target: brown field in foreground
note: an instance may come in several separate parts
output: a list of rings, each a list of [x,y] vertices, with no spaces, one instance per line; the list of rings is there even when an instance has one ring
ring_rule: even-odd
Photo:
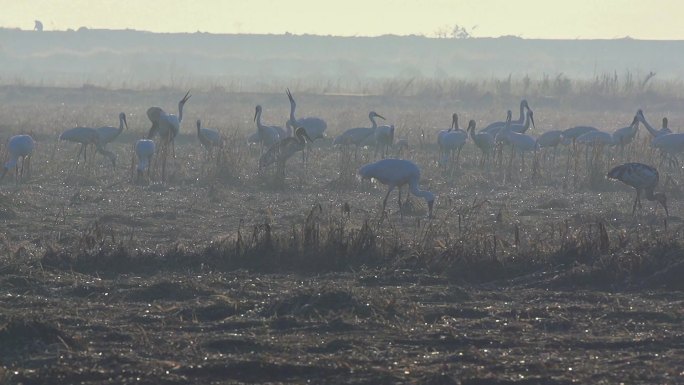
[[[297,117],[320,116],[328,121],[328,138],[315,142],[307,166],[298,154],[288,161],[285,181],[276,181],[272,170],[257,174],[259,146],[247,146],[245,138],[256,130],[252,121],[255,104],[263,105],[265,123],[283,125],[290,109],[285,95],[196,91],[185,107],[183,124],[164,184],[155,160],[150,184],[133,184],[133,144],[150,129],[145,110],[156,104],[172,112],[185,90],[142,91],[5,87],[0,92],[0,142],[17,133],[31,133],[38,142],[29,179],[15,186],[10,175],[0,186],[0,382],[21,383],[279,383],[546,383],[593,382],[674,383],[683,381],[682,236],[681,169],[668,165],[650,148],[646,130],[623,152],[609,148],[588,152],[561,146],[556,157],[540,158],[538,173],[532,174],[530,158],[522,170],[518,157],[510,170],[493,164],[480,168],[478,150],[468,142],[459,161],[445,170],[437,165],[436,132],[449,126],[451,114],[458,111],[462,127],[472,118],[481,126],[504,117],[506,107],[517,113],[519,98],[482,103],[417,96],[407,97],[297,94]],[[332,146],[332,138],[347,128],[368,125],[367,112],[375,110],[396,126],[396,139],[408,139],[409,150],[392,149],[393,154],[415,161],[422,169],[421,187],[436,193],[435,218],[427,219],[424,201],[411,197],[400,216],[393,193],[386,213],[380,212],[385,187],[355,179],[357,167],[374,159],[373,149],[362,149],[359,158]],[[531,134],[588,123],[607,131],[628,125],[639,107],[655,127],[666,113],[675,132],[684,117],[668,111],[669,106],[626,98],[624,105],[578,109],[557,99],[529,99],[537,123]],[[604,177],[609,168],[625,161],[639,161],[660,166],[660,190],[668,194],[669,218],[650,201],[632,217],[633,189]],[[129,129],[107,147],[119,156],[113,170],[98,153],[75,169],[76,144],[56,141],[60,131],[76,126],[115,125],[119,111],[127,112]],[[218,128],[228,141],[220,155],[209,160],[194,135],[198,117],[206,127]]]

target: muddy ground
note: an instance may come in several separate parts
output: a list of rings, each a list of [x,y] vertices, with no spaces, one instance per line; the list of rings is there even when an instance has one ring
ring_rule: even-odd
[[[316,143],[306,167],[297,155],[289,161],[285,181],[276,180],[272,171],[256,174],[259,146],[244,146],[244,137],[254,131],[251,120],[255,103],[278,105],[270,117],[287,115],[282,95],[196,93],[187,105],[187,118],[164,183],[157,162],[150,182],[133,183],[131,144],[147,132],[146,107],[154,104],[175,105],[166,92],[5,88],[0,92],[3,136],[30,131],[38,141],[31,176],[17,185],[9,176],[0,186],[0,382],[30,384],[169,383],[364,383],[368,384],[601,383],[684,383],[684,318],[682,277],[681,169],[661,167],[670,213],[668,218],[649,201],[635,216],[630,215],[634,189],[603,179],[608,168],[625,160],[659,163],[642,135],[624,154],[613,150],[589,159],[579,155],[567,160],[568,148],[541,162],[539,175],[526,168],[479,167],[479,153],[468,143],[460,161],[444,171],[436,162],[434,133],[448,122],[453,108],[435,100],[302,95],[300,104],[328,118],[331,137],[352,125],[365,125],[370,107],[397,123],[398,137],[409,139],[409,150],[395,155],[414,160],[423,170],[422,186],[438,194],[434,219],[428,220],[425,203],[413,196],[400,216],[394,194],[384,214],[379,207],[386,188],[354,179],[356,167],[374,159],[372,149],[362,150],[358,159],[331,146],[330,138]],[[131,128],[109,147],[120,156],[115,170],[97,156],[75,168],[76,146],[55,140],[61,130],[77,125],[114,124],[119,110],[128,111]],[[208,159],[192,135],[195,116],[220,129],[231,140],[221,156]],[[576,110],[534,105],[537,127],[533,133],[578,123]],[[582,111],[609,129],[628,125],[633,115],[631,105],[619,109]],[[467,106],[463,115],[477,117],[479,125],[495,119],[494,107]]]

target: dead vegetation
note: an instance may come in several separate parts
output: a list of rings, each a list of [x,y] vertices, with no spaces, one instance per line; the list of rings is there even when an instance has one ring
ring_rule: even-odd
[[[153,172],[149,183],[133,184],[128,164],[112,171],[97,155],[75,170],[71,166],[72,148],[54,142],[57,126],[68,126],[75,116],[53,104],[38,113],[32,97],[1,107],[0,114],[16,109],[35,117],[61,110],[62,122],[24,121],[8,126],[7,134],[33,127],[39,143],[30,180],[23,184],[3,183],[0,187],[0,220],[7,230],[0,238],[0,383],[79,383],[126,382],[159,383],[259,382],[378,383],[462,383],[677,382],[682,374],[675,369],[681,360],[681,282],[684,229],[681,219],[680,169],[660,165],[662,190],[668,194],[671,216],[667,218],[648,203],[633,217],[630,210],[634,190],[604,180],[606,169],[625,158],[655,164],[661,160],[640,138],[623,153],[562,148],[556,160],[543,159],[539,176],[514,165],[507,179],[494,164],[479,168],[479,153],[468,142],[458,165],[445,172],[437,166],[435,136],[453,108],[435,107],[417,97],[390,100],[333,96],[328,100],[303,94],[301,104],[348,120],[352,110],[362,122],[369,108],[390,116],[410,145],[403,155],[421,165],[423,187],[438,194],[434,219],[428,221],[424,202],[412,196],[403,206],[403,220],[392,194],[385,213],[379,211],[385,187],[356,180],[357,166],[373,160],[373,149],[361,149],[357,158],[332,146],[330,139],[315,142],[307,165],[297,155],[288,161],[286,179],[275,183],[271,172],[257,173],[258,146],[245,146],[243,138],[253,131],[250,121],[254,95],[237,95],[226,110],[198,91],[186,114],[213,117],[227,139],[225,148],[208,157],[190,134],[178,136],[176,158],[169,157],[167,183]],[[130,145],[149,125],[144,116],[130,114],[131,131],[111,145],[122,160],[132,155]],[[535,108],[538,127],[570,125],[563,108]],[[635,112],[588,113],[607,127],[617,126]],[[482,107],[462,113],[496,121],[494,108]],[[87,104],[96,99],[88,98],[76,111],[97,107],[103,116],[118,113]],[[342,131],[339,121],[329,121],[329,136]],[[134,103],[123,110],[144,110]]]

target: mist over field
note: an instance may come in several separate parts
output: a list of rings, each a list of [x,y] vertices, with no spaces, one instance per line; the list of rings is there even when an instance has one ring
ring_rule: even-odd
[[[222,35],[202,33],[154,33],[130,30],[82,30],[40,32],[5,29],[0,30],[0,84],[21,82],[36,85],[80,86],[84,84],[117,88],[156,88],[164,86],[181,87],[190,84],[231,87],[235,90],[267,89],[276,85],[298,83],[325,91],[361,91],[365,84],[382,79],[413,78],[441,79],[452,78],[476,80],[512,77],[517,80],[527,76],[534,80],[561,77],[572,79],[593,79],[607,75],[642,77],[651,72],[656,73],[659,81],[681,80],[684,76],[684,41],[645,41],[628,39],[608,40],[527,40],[514,37],[489,38],[441,39],[416,36],[346,37],[302,35]]]
[[[413,36],[354,37],[181,34],[94,30],[39,32],[0,29],[0,51],[0,247],[0,383],[37,384],[158,383],[470,384],[684,383],[684,215],[684,109],[684,41],[594,40],[527,40],[516,38],[438,39]],[[281,129],[288,119],[296,121],[295,137]],[[511,120],[487,132],[510,112]]]

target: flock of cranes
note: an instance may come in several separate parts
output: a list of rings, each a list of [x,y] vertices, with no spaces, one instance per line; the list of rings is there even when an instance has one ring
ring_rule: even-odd
[[[521,156],[521,170],[525,171],[525,155],[533,153],[537,162],[537,152],[553,148],[555,157],[556,150],[560,144],[595,146],[619,146],[623,154],[626,146],[633,142],[642,123],[652,138],[651,143],[672,165],[678,165],[677,155],[684,151],[684,134],[672,133],[665,118],[660,129],[655,128],[647,121],[642,110],[638,110],[631,124],[609,133],[590,126],[577,126],[564,130],[548,131],[536,138],[526,134],[531,127],[535,127],[534,114],[527,100],[521,100],[519,119],[512,121],[512,111],[508,110],[505,120],[492,123],[477,132],[475,120],[470,120],[466,129],[459,127],[458,114],[453,113],[451,127],[437,132],[438,164],[446,169],[449,164],[458,164],[461,151],[469,140],[479,149],[481,156],[479,164],[483,167],[495,157],[501,168],[503,161],[503,147],[510,146],[510,156],[507,167],[511,167],[516,156]],[[328,124],[319,117],[296,118],[296,101],[288,88],[286,92],[290,103],[290,113],[284,127],[262,124],[263,106],[256,105],[254,117],[256,132],[248,138],[249,142],[260,143],[262,148],[258,166],[260,172],[272,164],[276,164],[276,176],[284,178],[286,161],[298,152],[302,151],[302,160],[306,163],[308,157],[307,144],[324,137]],[[137,179],[149,176],[153,157],[157,156],[161,165],[161,177],[164,182],[168,154],[175,157],[174,141],[180,131],[184,106],[191,97],[189,90],[179,101],[177,114],[168,113],[159,107],[150,107],[146,113],[152,124],[145,138],[136,141],[134,148],[137,159]],[[431,217],[435,194],[419,189],[420,169],[413,161],[399,159],[383,159],[363,166],[357,171],[361,178],[372,178],[389,187],[382,204],[384,211],[390,192],[399,188],[399,204],[401,208],[401,186],[408,185],[412,194],[425,199]],[[334,139],[333,144],[347,149],[354,146],[354,160],[358,157],[359,148],[366,146],[375,147],[375,157],[387,158],[389,147],[395,143],[395,125],[378,125],[376,119],[387,120],[375,111],[371,111],[368,116],[372,126],[348,129]],[[119,125],[95,128],[77,127],[62,132],[58,139],[81,144],[74,163],[78,167],[81,157],[87,162],[88,146],[109,160],[116,167],[116,155],[105,147],[129,127],[124,112],[119,115]],[[632,212],[641,206],[640,198],[643,190],[647,199],[659,202],[667,212],[665,194],[654,192],[659,180],[658,171],[649,165],[631,162],[614,168],[606,176],[611,179],[617,179],[636,189],[637,193]],[[30,158],[36,144],[30,135],[18,135],[10,138],[7,144],[8,160],[5,164],[0,181],[4,178],[8,171],[14,168],[17,181],[24,176],[24,167],[30,172]],[[203,127],[200,118],[196,122],[198,140],[211,158],[213,149],[223,147],[225,141],[218,130]],[[152,140],[159,136],[158,144]]]

